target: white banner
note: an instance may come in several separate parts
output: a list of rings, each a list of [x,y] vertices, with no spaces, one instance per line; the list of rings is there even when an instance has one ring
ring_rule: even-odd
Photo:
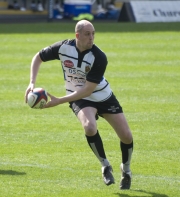
[[[130,3],[132,8],[136,23],[137,22],[179,22],[180,20],[180,1],[131,1]]]

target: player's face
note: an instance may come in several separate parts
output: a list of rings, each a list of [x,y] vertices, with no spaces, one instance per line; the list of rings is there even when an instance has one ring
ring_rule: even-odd
[[[95,32],[94,27],[90,24],[86,25],[80,32],[80,34],[79,32],[77,36],[78,42],[78,47],[80,51],[85,51],[83,50],[91,49],[93,45],[94,41],[94,36]]]

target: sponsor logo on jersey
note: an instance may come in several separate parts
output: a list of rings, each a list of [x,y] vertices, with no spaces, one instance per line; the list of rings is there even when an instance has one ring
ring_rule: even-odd
[[[82,78],[75,77],[71,76],[67,76],[69,77],[71,82],[77,85],[83,85],[86,81],[86,79]]]
[[[74,67],[74,66],[73,62],[69,60],[65,60],[64,62],[64,66],[70,68]]]
[[[86,65],[85,70],[86,74],[87,73],[91,70],[91,67],[88,65]]]
[[[77,70],[77,75],[84,77],[86,76],[86,75],[83,71],[79,70]]]

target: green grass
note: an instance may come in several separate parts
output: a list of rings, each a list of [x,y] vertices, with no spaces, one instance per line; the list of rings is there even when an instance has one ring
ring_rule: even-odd
[[[88,147],[80,124],[66,104],[46,110],[38,110],[30,109],[24,102],[24,94],[29,82],[30,63],[33,55],[42,48],[62,39],[74,37],[74,22],[65,24],[62,22],[58,23],[14,24],[0,24],[0,108],[1,112],[0,121],[1,125],[0,130],[0,183],[0,197],[13,197],[17,196],[32,197],[102,197],[178,197],[180,193],[180,100],[180,23],[161,23],[143,24],[121,23],[94,23],[97,32],[95,40],[96,44],[107,54],[109,62],[105,76],[109,81],[114,92],[122,105],[134,137],[134,152],[132,162],[133,179],[131,190],[127,191],[120,191],[119,186],[121,154],[119,148],[119,141],[109,125],[102,119],[98,120],[98,125],[104,144],[107,156],[113,166],[116,184],[108,187],[104,185],[101,176],[100,164]],[[57,60],[43,64],[39,73],[36,86],[43,87],[51,93],[58,96],[65,95],[61,66]]]

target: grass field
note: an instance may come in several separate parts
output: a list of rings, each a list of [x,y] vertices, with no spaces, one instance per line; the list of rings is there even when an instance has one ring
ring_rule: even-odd
[[[46,110],[38,110],[30,109],[24,102],[24,94],[29,82],[30,62],[35,53],[44,47],[62,39],[74,37],[74,23],[61,23],[0,24],[0,109],[1,113],[0,120],[0,197],[104,197],[180,197],[180,191],[180,23],[161,23],[143,24],[121,23],[94,23],[97,32],[95,42],[107,55],[109,62],[105,76],[109,81],[114,92],[122,105],[134,137],[134,152],[132,162],[133,177],[131,191],[120,191],[119,186],[121,154],[119,148],[119,141],[115,134],[110,127],[102,118],[98,120],[98,127],[104,142],[107,156],[113,166],[116,184],[108,187],[102,182],[100,164],[88,147],[80,124],[66,104]],[[61,67],[58,61],[43,63],[35,86],[44,88],[54,95],[60,96],[65,94]]]

